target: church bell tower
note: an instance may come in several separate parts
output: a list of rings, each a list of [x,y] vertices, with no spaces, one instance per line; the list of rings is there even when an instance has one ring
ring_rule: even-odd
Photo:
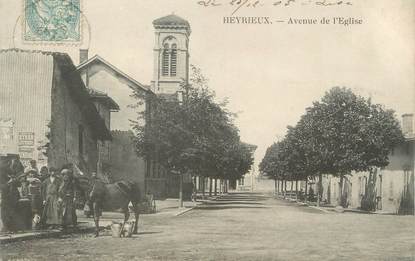
[[[189,73],[189,37],[191,33],[190,25],[187,21],[180,17],[173,14],[154,20],[153,23],[155,34],[154,59],[154,74],[152,84],[152,90],[157,94],[173,94],[180,90],[180,86],[183,82],[188,83]]]

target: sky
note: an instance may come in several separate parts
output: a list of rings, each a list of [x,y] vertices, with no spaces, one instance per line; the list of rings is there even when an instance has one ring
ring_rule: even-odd
[[[91,28],[90,34],[84,21],[83,44],[71,46],[34,45],[22,42],[21,17],[23,5],[21,0],[0,0],[0,49],[13,48],[51,50],[69,53],[74,61],[78,64],[79,48],[89,48],[90,57],[97,54],[140,82],[149,85],[153,75],[153,49],[155,37],[152,20],[173,13],[188,20],[192,29],[190,40],[190,62],[201,68],[203,73],[209,80],[209,85],[216,93],[219,101],[228,97],[230,110],[239,114],[235,122],[239,128],[242,140],[258,146],[255,156],[256,163],[260,162],[268,146],[285,135],[287,125],[294,125],[312,102],[320,99],[332,86],[343,86],[351,88],[355,93],[371,98],[374,102],[384,104],[386,108],[394,109],[398,118],[404,113],[414,113],[415,106],[415,0],[349,0],[353,5],[327,6],[314,5],[314,0],[296,0],[288,6],[272,4],[278,1],[264,0],[255,8],[243,7],[233,16],[267,16],[274,24],[223,24],[224,17],[229,17],[235,8],[229,5],[229,0],[215,0],[222,6],[208,7],[200,5],[198,0],[82,0],[82,11]],[[315,19],[319,21],[325,17],[332,22],[334,17],[362,19],[362,24],[348,26],[336,24],[288,24],[289,19]]]

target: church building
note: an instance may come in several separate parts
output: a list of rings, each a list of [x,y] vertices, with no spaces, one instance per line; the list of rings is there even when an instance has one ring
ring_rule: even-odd
[[[154,61],[154,65],[153,80],[151,84],[151,91],[159,96],[167,96],[176,97],[178,91],[181,91],[181,85],[188,84],[189,78],[189,39],[191,32],[191,28],[189,22],[174,14],[172,14],[152,21],[155,30]],[[165,196],[170,197],[177,197],[179,193],[179,177],[166,172],[158,162],[156,158],[152,156],[152,160],[147,164],[152,171],[147,171],[148,175],[146,178],[146,187],[148,192],[157,195],[162,191]],[[190,175],[184,175],[183,182],[184,197],[189,199],[192,191],[192,183]]]

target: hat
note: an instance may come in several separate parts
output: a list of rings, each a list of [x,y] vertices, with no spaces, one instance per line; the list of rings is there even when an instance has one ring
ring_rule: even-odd
[[[63,175],[70,174],[70,171],[67,169],[62,169],[61,174]]]

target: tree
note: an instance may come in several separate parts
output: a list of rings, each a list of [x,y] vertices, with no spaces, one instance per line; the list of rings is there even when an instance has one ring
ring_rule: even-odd
[[[346,197],[342,194],[343,182],[344,175],[350,175],[352,171],[369,171],[372,177],[374,169],[387,166],[389,162],[388,157],[389,151],[404,140],[399,124],[395,117],[393,111],[384,109],[381,105],[372,103],[370,99],[366,99],[360,96],[355,95],[350,89],[335,87],[325,94],[320,102],[315,102],[312,108],[308,110],[313,123],[312,131],[315,138],[311,142],[316,150],[320,158],[325,160],[320,162],[319,173],[333,174],[340,177],[340,185],[341,205],[347,206]]]
[[[186,173],[199,176],[218,178],[236,178],[246,173],[253,163],[252,147],[240,142],[239,131],[233,123],[235,115],[226,109],[226,102],[219,103],[215,101],[215,94],[209,89],[207,80],[196,67],[192,66],[192,72],[189,84],[182,82],[180,93],[184,98],[181,104],[178,99],[178,93],[171,95],[149,95],[145,97],[149,110],[139,112],[139,119],[133,122],[133,128],[136,134],[134,138],[137,155],[148,158],[155,158],[170,172]],[[143,96],[138,93],[134,94],[138,101],[136,106],[139,107]],[[138,124],[146,119],[147,124]]]
[[[389,151],[404,140],[399,124],[392,110],[388,110],[378,104],[373,104],[371,100],[354,94],[350,89],[335,87],[325,94],[321,101],[315,102],[308,108],[295,127],[290,127],[284,140],[285,150],[278,149],[284,160],[275,166],[270,166],[277,168],[288,177],[295,177],[319,176],[319,184],[317,192],[319,201],[322,188],[321,184],[322,174],[330,174],[340,177],[340,185],[341,205],[347,206],[346,197],[342,192],[344,176],[352,174],[352,171],[369,171],[371,181],[375,182],[376,176],[374,172],[376,168],[388,166],[388,160]],[[373,211],[375,205],[375,193],[371,192],[362,202],[362,206]],[[264,167],[264,171],[271,171]]]

